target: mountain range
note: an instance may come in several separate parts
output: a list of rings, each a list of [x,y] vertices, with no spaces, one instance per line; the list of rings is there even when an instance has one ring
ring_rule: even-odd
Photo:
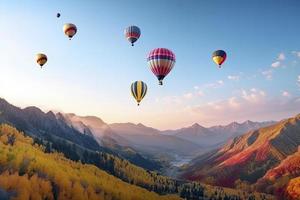
[[[0,111],[1,109],[0,121],[14,125],[14,126],[32,136],[38,136],[46,139],[49,135],[65,139],[76,144],[95,151],[99,148],[110,153],[114,152],[131,161],[136,164],[149,169],[159,169],[159,163],[156,163],[152,160],[165,160],[170,161],[187,157],[192,158],[224,144],[227,140],[239,135],[247,131],[256,129],[274,123],[273,121],[269,122],[258,122],[246,121],[242,123],[233,122],[225,126],[215,126],[206,128],[196,123],[191,126],[176,130],[167,130],[163,131],[140,124],[126,123],[118,123],[108,124],[98,117],[92,116],[77,116],[76,114],[56,113],[50,111],[45,113],[38,108],[32,106],[23,109],[13,106],[3,99],[0,99]]]
[[[197,155],[197,152],[203,152],[206,147],[172,134],[145,126],[141,124],[123,123],[108,124],[99,118],[92,116],[78,116],[74,114],[54,113],[50,111],[46,113],[35,107],[29,107],[22,109],[12,105],[3,99],[0,100],[1,146],[0,152],[6,151],[5,158],[1,159],[1,169],[5,170],[14,163],[20,163],[14,169],[18,175],[12,175],[13,171],[2,171],[0,175],[6,180],[5,184],[0,182],[0,197],[16,195],[7,191],[10,187],[15,191],[19,191],[17,183],[11,182],[12,179],[32,182],[36,180],[25,177],[40,177],[39,182],[47,182],[53,185],[52,195],[63,195],[57,188],[62,187],[60,179],[52,178],[53,166],[71,170],[68,174],[63,170],[59,172],[63,179],[73,175],[69,174],[79,170],[76,174],[84,173],[89,176],[95,173],[109,173],[111,182],[117,182],[123,185],[129,184],[137,186],[136,190],[141,187],[159,194],[176,194],[186,199],[217,198],[227,198],[231,197],[236,199],[240,197],[246,198],[273,199],[273,197],[264,194],[256,193],[245,194],[239,190],[235,190],[188,182],[184,180],[176,180],[159,174],[161,167],[161,161],[152,159],[155,153],[183,155]],[[84,180],[78,176],[79,180],[69,179],[77,184],[77,189],[86,191],[91,180]],[[110,186],[102,189],[93,188],[95,193],[99,195],[110,195],[118,190],[112,190]],[[52,164],[48,171],[40,172],[47,160]],[[39,155],[38,160],[29,158],[33,154]],[[39,166],[38,171],[31,171],[33,166]],[[194,130],[194,126],[186,128],[187,134],[189,130]],[[15,144],[13,154],[8,150]],[[109,176],[101,174],[101,179]],[[69,190],[65,192],[69,195],[73,195]],[[120,195],[114,199],[123,199]],[[19,133],[14,127],[24,133]],[[171,197],[173,199],[177,199],[176,195]],[[30,189],[30,195],[34,195]],[[93,193],[92,188],[88,189]],[[206,135],[201,137],[210,137]]]
[[[291,179],[299,177],[299,152],[297,152],[300,144],[300,115],[284,120],[272,125],[248,132],[231,140],[220,148],[195,158],[182,172],[182,177],[192,180],[201,181],[215,185],[230,187],[237,187],[237,185],[249,185],[254,184],[257,190],[283,195],[284,192]]]

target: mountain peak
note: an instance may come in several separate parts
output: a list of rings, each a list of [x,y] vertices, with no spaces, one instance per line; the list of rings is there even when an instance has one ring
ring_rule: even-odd
[[[37,107],[33,106],[28,106],[30,107],[27,107],[22,110],[27,111],[34,113],[43,113],[43,111]]]
[[[206,128],[197,123],[194,123],[191,127],[191,128],[200,129],[198,128],[204,129]]]

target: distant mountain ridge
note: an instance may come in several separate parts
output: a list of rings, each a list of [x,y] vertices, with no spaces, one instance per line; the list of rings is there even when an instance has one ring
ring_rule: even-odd
[[[203,146],[212,146],[224,143],[229,139],[233,138],[251,130],[255,130],[275,123],[274,121],[264,122],[253,122],[248,120],[242,123],[233,122],[227,125],[221,126],[222,125],[217,126],[213,126],[208,128],[206,128],[196,123],[191,126],[184,128],[176,130],[171,130],[163,131],[163,134],[169,135],[173,135],[180,138],[196,143]]]

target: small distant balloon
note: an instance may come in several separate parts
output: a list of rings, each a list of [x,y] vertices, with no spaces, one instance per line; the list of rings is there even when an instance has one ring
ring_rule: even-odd
[[[219,66],[220,69],[221,67],[221,66],[225,61],[227,56],[225,51],[221,50],[216,50],[218,51],[213,52],[212,57],[213,61]]]
[[[76,25],[75,25],[71,23],[68,23],[63,26],[63,30],[65,34],[69,39],[70,41],[77,32],[77,28]]]
[[[132,96],[136,99],[138,107],[140,103],[142,99],[143,99],[147,92],[147,87],[146,83],[145,83],[142,81],[136,81],[131,84],[131,92]]]
[[[127,40],[131,43],[132,46],[134,46],[134,44],[139,38],[141,34],[140,28],[136,26],[130,26],[128,27],[124,30],[124,33]]]
[[[58,18],[62,15],[60,13],[57,13],[56,17]]]
[[[38,53],[37,55],[36,53],[36,62],[40,65],[41,69],[43,66],[47,61],[47,56],[46,55],[42,53]]]

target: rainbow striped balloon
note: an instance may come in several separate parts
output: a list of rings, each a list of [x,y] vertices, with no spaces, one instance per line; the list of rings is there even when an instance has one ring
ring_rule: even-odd
[[[156,48],[149,53],[147,60],[151,70],[157,78],[159,82],[159,85],[163,85],[163,82],[162,82],[166,75],[171,71],[175,64],[176,60],[175,55],[171,50],[164,48]]]

